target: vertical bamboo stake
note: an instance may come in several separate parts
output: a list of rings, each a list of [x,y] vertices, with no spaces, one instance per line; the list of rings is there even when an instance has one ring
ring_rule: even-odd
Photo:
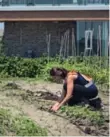
[[[47,48],[48,57],[48,61],[49,63],[50,53],[50,44],[51,34],[49,33],[50,34],[46,34],[46,38]]]
[[[100,26],[99,24],[98,28],[97,41],[97,56],[99,56],[100,66],[101,68],[101,63],[100,59],[101,53],[101,44],[100,31]]]
[[[90,48],[89,46],[90,50],[89,56],[93,55],[92,54],[93,46],[93,31],[95,30],[91,30],[90,33]]]
[[[69,37],[70,31],[68,29],[67,34],[67,58],[69,55]]]
[[[88,35],[87,31],[85,31],[85,47],[84,52],[84,56],[86,56],[87,51],[87,47]]]
[[[75,39],[74,28],[72,28],[72,56],[76,56],[76,52]]]
[[[108,61],[109,65],[109,69],[110,67],[110,36],[109,34],[108,43],[108,57],[109,63]]]
[[[74,56],[74,52],[73,54],[74,50],[74,44],[73,46],[74,42],[73,35],[74,28],[72,28],[72,56]]]
[[[61,36],[61,41],[60,52],[59,61],[61,57],[62,56],[62,52],[64,43],[64,38],[65,37]]]
[[[99,54],[100,64],[100,68],[101,66],[101,54],[102,50],[101,41],[101,26],[99,24],[98,31],[99,43]]]
[[[20,28],[20,45],[22,45],[22,28]]]
[[[99,38],[97,33],[97,57],[99,54],[99,48],[100,50],[99,43]]]
[[[48,61],[49,63],[50,55],[50,42],[51,34],[49,34],[48,39]]]
[[[101,45],[101,26],[99,24],[99,41],[100,53],[100,57],[101,55],[102,48]]]
[[[66,57],[67,47],[67,30],[64,34],[64,59]]]

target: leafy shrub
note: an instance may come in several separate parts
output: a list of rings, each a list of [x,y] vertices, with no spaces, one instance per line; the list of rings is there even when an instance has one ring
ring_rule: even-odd
[[[41,70],[42,69],[44,64],[39,60],[35,59],[26,59],[15,57],[4,57],[2,58],[1,56],[0,61],[0,73],[2,74],[6,74],[13,77],[28,77],[33,78],[31,77],[36,77],[36,75],[39,75]]]
[[[28,77],[32,78],[39,77],[45,80],[52,80],[50,76],[49,77],[49,72],[52,67],[63,67],[69,70],[71,70],[73,69],[78,71],[91,77],[98,83],[108,83],[109,72],[108,67],[108,58],[102,57],[100,57],[100,60],[98,56],[90,57],[70,57],[66,59],[60,58],[60,60],[58,56],[55,58],[50,58],[48,63],[48,59],[47,57],[43,57],[34,59],[30,59],[17,57],[11,57],[1,56],[0,59],[0,76],[3,77],[10,77],[8,76],[17,77]]]

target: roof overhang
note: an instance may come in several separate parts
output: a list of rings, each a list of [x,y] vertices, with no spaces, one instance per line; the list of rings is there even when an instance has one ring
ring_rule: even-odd
[[[11,11],[0,11],[0,21],[28,21],[67,21],[80,20],[84,21],[82,20],[96,20],[94,21],[103,20],[109,20],[109,10],[102,10],[104,11],[96,10],[76,10],[72,11],[74,10],[70,10],[68,11],[50,11],[52,12],[48,11],[13,11],[15,12]]]

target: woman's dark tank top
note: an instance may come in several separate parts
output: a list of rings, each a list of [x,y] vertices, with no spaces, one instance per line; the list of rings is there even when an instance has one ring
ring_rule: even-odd
[[[76,84],[84,86],[90,82],[88,81],[78,72],[77,71],[77,76],[78,74],[77,79],[74,80],[74,84]],[[70,72],[68,73],[72,74],[74,73]],[[68,83],[66,82],[65,80],[64,84]]]
[[[81,85],[85,87],[86,84],[91,83],[85,79],[78,71],[77,74],[78,75],[76,79],[74,80],[74,84],[76,84]],[[98,89],[96,87],[93,81],[92,85],[91,85],[88,87],[96,90]],[[63,87],[66,91],[67,89],[67,81],[65,81]],[[71,74],[71,73],[70,72],[70,74]]]
[[[90,82],[88,81],[78,72],[77,71],[78,76],[76,80],[74,80],[74,84],[78,84],[83,86],[87,84],[88,83]]]

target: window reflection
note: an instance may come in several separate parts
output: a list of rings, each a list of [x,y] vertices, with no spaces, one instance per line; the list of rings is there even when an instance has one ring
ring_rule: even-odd
[[[15,4],[20,5],[21,4],[30,5],[45,4],[58,5],[65,4],[69,5],[67,4],[75,4],[82,5],[97,4],[109,4],[109,0],[0,0],[0,4],[3,6],[11,5]]]
[[[77,46],[79,51],[76,53],[79,53],[79,55],[83,53],[84,55],[85,47],[85,31],[89,30],[93,31],[92,44],[93,42],[93,54],[96,55],[98,54],[99,56],[99,51],[98,53],[99,48],[101,48],[101,52],[100,54],[103,55],[107,55],[108,49],[107,51],[108,47],[107,49],[108,45],[108,21],[77,21]],[[90,44],[90,38],[88,38],[88,47]]]

